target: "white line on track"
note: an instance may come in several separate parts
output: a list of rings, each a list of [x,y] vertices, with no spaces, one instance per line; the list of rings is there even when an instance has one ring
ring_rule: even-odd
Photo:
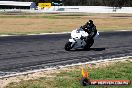
[[[0,37],[13,36],[23,36],[30,35],[28,36],[33,35],[48,35],[61,34],[67,34],[72,32],[60,32],[58,33],[44,33],[32,34],[26,34],[20,35],[22,34],[18,35],[20,34],[16,35],[18,34],[14,35],[16,34],[12,35],[0,35]]]

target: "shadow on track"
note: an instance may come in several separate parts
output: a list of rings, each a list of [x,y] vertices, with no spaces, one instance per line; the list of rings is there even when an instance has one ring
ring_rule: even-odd
[[[97,51],[102,51],[106,49],[104,48],[91,48],[88,50],[92,51],[90,50]]]
[[[82,49],[70,50],[71,52],[78,51],[102,51],[106,49],[107,48],[91,48],[86,50]]]

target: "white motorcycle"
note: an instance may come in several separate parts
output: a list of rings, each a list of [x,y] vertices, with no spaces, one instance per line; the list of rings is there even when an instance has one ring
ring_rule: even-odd
[[[76,29],[71,32],[71,39],[69,39],[69,40],[65,45],[65,50],[68,51],[72,49],[89,49],[94,43],[94,39],[95,39],[99,36],[99,32],[97,32],[97,33],[94,37],[94,38],[89,40],[87,45],[87,43],[85,42],[87,41],[85,41],[88,35],[88,33],[86,32],[81,28],[77,29]]]

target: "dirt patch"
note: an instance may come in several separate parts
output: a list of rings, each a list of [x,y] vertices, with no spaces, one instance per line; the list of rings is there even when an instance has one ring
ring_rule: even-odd
[[[58,69],[50,70],[43,71],[31,73],[30,74],[20,75],[13,77],[6,78],[0,79],[0,85],[1,83],[0,88],[6,87],[5,86],[8,84],[14,82],[19,82],[25,80],[30,80],[39,78],[44,77],[53,78],[51,77],[56,77],[56,74],[63,72],[73,71],[73,70],[77,69],[81,71],[81,68],[88,68],[86,67],[93,68],[102,68],[115,64],[120,62],[127,63],[128,61],[132,62],[132,59],[121,59],[123,60],[118,60],[104,61],[96,63],[87,64],[83,65],[79,65],[67,67],[62,68]]]

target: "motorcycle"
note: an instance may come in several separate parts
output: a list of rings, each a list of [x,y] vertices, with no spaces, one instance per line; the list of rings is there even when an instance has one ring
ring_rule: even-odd
[[[71,39],[69,39],[69,40],[65,45],[65,47],[64,47],[66,51],[70,51],[72,49],[76,49],[74,50],[79,49],[90,49],[90,47],[94,44],[94,40],[99,36],[99,32],[97,32],[93,39],[90,39],[87,44],[86,39],[88,35],[87,31],[86,33],[81,27],[77,29],[76,29],[71,32]]]

